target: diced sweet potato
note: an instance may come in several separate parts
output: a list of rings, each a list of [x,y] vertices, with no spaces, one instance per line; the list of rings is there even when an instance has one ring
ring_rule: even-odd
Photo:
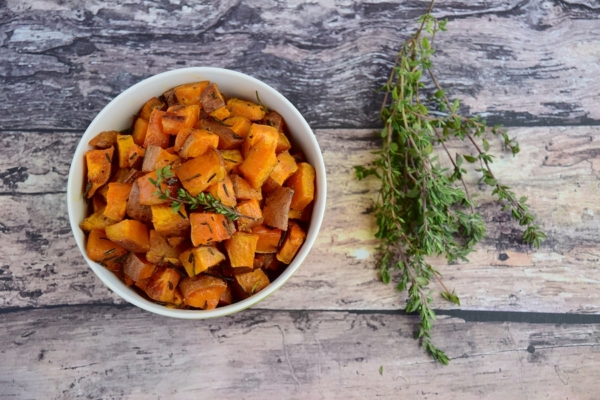
[[[244,216],[241,217],[236,220],[238,230],[248,230],[254,227],[262,224],[263,220],[263,216],[261,208],[259,203],[257,199],[252,199],[241,202],[236,206],[236,210]]]
[[[151,145],[159,146],[166,149],[169,145],[170,139],[170,135],[166,134],[163,129],[162,123],[162,119],[165,113],[165,112],[158,109],[154,109],[151,114],[146,135],[144,140],[143,147],[147,149]]]
[[[243,297],[248,297],[253,295],[259,292],[269,285],[270,283],[269,279],[261,268],[253,270],[255,271],[235,275],[235,279],[237,284],[241,290]]]
[[[277,145],[279,133],[272,127],[258,124],[252,124],[247,136],[246,135],[242,149],[242,156],[246,159],[250,153],[250,149],[255,146],[260,142],[262,142],[261,146],[265,148],[265,151],[271,152],[271,151],[275,152]]]
[[[179,168],[174,171],[181,182],[184,188],[194,197],[211,185],[222,181],[227,175],[223,159],[218,151],[211,147],[201,156],[192,159],[182,164]]]
[[[187,277],[182,280],[180,286],[181,291],[185,299],[185,304],[192,307],[205,309],[208,310],[216,308],[219,302],[220,297],[227,290],[227,285],[224,280],[211,276],[201,274],[191,278]]]
[[[290,150],[292,146],[289,140],[285,134],[281,132],[279,132],[278,140],[276,148],[276,154],[280,154],[281,152]]]
[[[258,240],[259,239],[257,235],[241,232],[235,232],[231,239],[225,241],[225,246],[229,259],[231,267],[235,268],[242,267],[246,267],[253,268],[253,262]]]
[[[259,144],[251,149],[250,153],[239,168],[240,173],[254,189],[260,189],[278,163],[274,150],[273,152],[268,152],[260,142]]]
[[[111,225],[113,225],[118,222],[106,217],[103,213],[104,209],[100,209],[100,210],[94,213],[82,221],[79,226],[84,232],[88,232],[92,230],[102,230]]]
[[[265,116],[265,112],[263,108],[259,105],[255,103],[248,101],[235,98],[232,98],[227,101],[227,107],[230,112],[231,117],[240,116],[244,117],[252,121],[258,121],[262,120]]]
[[[218,150],[226,150],[235,149],[241,147],[244,141],[244,137],[238,135],[232,130],[228,127],[223,124],[210,119],[204,119],[199,121],[198,126],[211,132],[215,133],[219,137]]]
[[[209,213],[190,213],[191,233],[191,239],[194,246],[204,245],[213,242],[217,242],[231,238],[230,228],[229,227],[225,217],[221,214]]]
[[[263,210],[263,217],[265,225],[287,231],[290,206],[294,192],[293,189],[286,187],[280,187],[268,195],[265,200],[265,204]]]
[[[134,169],[126,168],[119,168],[111,178],[110,177],[109,183],[132,183],[140,176],[140,172]],[[99,189],[96,193],[106,200],[109,188],[108,183]]]
[[[179,260],[179,251],[168,243],[166,237],[160,234],[155,230],[149,231],[150,249],[146,254],[146,257],[149,262],[159,265],[176,266],[180,266],[181,264]],[[160,206],[152,206],[155,207],[162,207]]]
[[[171,304],[166,305],[166,307],[171,308],[171,307],[176,308],[180,308],[185,306],[185,300],[179,288],[180,287],[176,287],[174,292],[173,299],[171,303]]]
[[[188,231],[190,224],[185,207],[181,207],[177,213],[169,204],[151,205],[152,215],[152,220],[155,230],[162,235],[167,236],[180,236]]]
[[[258,240],[257,244],[256,253],[276,253],[278,249],[281,238],[282,232],[280,229],[274,228],[270,228],[264,225],[260,225],[252,228],[252,233],[258,236]]]
[[[108,238],[117,244],[130,251],[136,253],[147,252],[150,247],[148,232],[146,225],[136,220],[124,220],[116,224],[105,227],[106,234]]]
[[[189,136],[194,130],[196,128],[193,128],[189,129],[183,129],[178,132],[176,136],[174,144],[174,148],[175,152],[179,152],[182,147]]]
[[[104,198],[100,195],[97,192],[92,198],[92,207],[93,213],[95,213],[99,211],[103,211],[106,206],[106,202]]]
[[[308,163],[303,162],[298,164],[298,170],[287,180],[286,185],[294,190],[294,194],[292,199],[291,208],[297,210],[302,210],[314,199],[315,185],[315,176],[316,174],[314,168]]]
[[[153,300],[165,303],[169,303],[173,302],[175,290],[180,280],[181,276],[175,269],[160,266],[156,268],[146,286],[146,293]]]
[[[156,109],[161,110],[165,108],[165,104],[162,101],[155,97],[153,97],[144,104],[140,113],[139,118],[142,118],[144,120],[149,121],[149,120],[154,109]]]
[[[144,118],[138,117],[134,125],[132,136],[135,143],[140,146],[143,146],[148,128],[148,120],[142,119]]]
[[[239,169],[239,165],[242,165],[243,159],[240,151],[236,149],[233,150],[225,150],[221,151],[221,154],[225,163],[226,170],[228,174],[237,174]]]
[[[150,278],[156,269],[156,265],[152,264],[141,254],[130,253],[124,263],[123,269],[123,273],[127,276],[131,278],[136,283],[142,280]]]
[[[117,137],[120,133],[117,131],[103,131],[94,137],[89,143],[90,145],[95,147],[99,149],[107,149],[116,145]]]
[[[137,144],[133,144],[130,148],[127,157],[128,166],[132,168],[140,169],[142,165],[145,154],[145,149]]]
[[[169,202],[170,200],[161,199],[156,187],[149,179],[156,181],[157,178],[156,171],[147,174],[137,179],[137,183],[139,188],[139,204],[144,205],[154,205],[163,204]],[[163,194],[168,189],[170,193],[175,194],[180,186],[177,182],[172,185],[167,185],[167,180],[162,180],[160,187]]]
[[[262,120],[262,124],[271,126],[275,128],[278,132],[283,132],[284,124],[284,120],[282,116],[277,112],[272,110],[273,111],[268,112]]]
[[[206,113],[210,114],[221,107],[225,106],[225,102],[221,94],[218,89],[218,85],[215,83],[210,83],[205,89],[202,93],[201,97],[202,107]]]
[[[179,246],[184,245],[188,240],[189,242],[189,237],[183,236],[174,236],[172,237],[167,237],[167,241],[170,246],[175,248]]]
[[[158,146],[150,145],[146,150],[142,167],[142,172],[151,172],[169,165],[173,165],[179,158],[178,156],[170,153],[166,150]]]
[[[218,306],[224,306],[231,305],[233,302],[233,293],[230,285],[228,283],[226,290],[220,295]]]
[[[207,188],[207,192],[226,206],[230,207],[234,207],[237,205],[237,201],[235,195],[232,182],[228,175],[220,182],[212,185]]]
[[[91,150],[86,153],[87,176],[88,180],[86,188],[87,198],[91,198],[93,196],[97,189],[104,185],[110,178],[112,159],[114,152],[114,147],[103,150]]]
[[[123,256],[127,253],[127,250],[112,241],[106,236],[105,232],[99,229],[94,229],[89,234],[86,245],[86,251],[89,258],[94,261],[102,265],[106,268],[112,271],[118,271],[121,269]]]
[[[179,102],[176,96],[175,92],[176,91],[172,88],[163,93],[162,97],[166,100],[167,106],[167,107],[171,107],[179,104]]]
[[[267,254],[256,254],[254,261],[254,268],[261,268],[264,270],[277,270],[281,263],[277,259],[275,253],[271,253]]]
[[[119,168],[126,168],[130,166],[129,159],[129,152],[131,148],[135,145],[132,135],[122,135],[118,134],[116,142],[117,146],[117,150],[119,162]]]
[[[217,120],[221,121],[229,117],[230,113],[226,106],[223,106],[210,113],[209,115]]]
[[[296,210],[290,209],[288,216],[289,219],[295,219],[299,220],[303,217],[302,216],[303,211]]]
[[[241,116],[237,116],[231,117],[222,122],[227,126],[236,134],[244,138],[247,136],[252,125],[252,122],[248,118]]]
[[[192,128],[198,120],[200,109],[200,105],[191,105],[187,106],[179,105],[178,106],[170,107],[169,108],[162,118],[163,131],[168,134],[175,135],[182,129],[187,128]]]
[[[127,210],[126,208],[127,215],[134,219],[138,220],[144,223],[149,223],[152,217],[151,210],[150,206],[140,204],[140,192],[137,180],[132,185],[132,186],[127,203]]]
[[[180,104],[185,105],[201,105],[201,95],[210,82],[208,81],[202,81],[193,83],[181,85],[174,88],[174,92]]]
[[[249,183],[243,178],[237,175],[231,175],[231,179],[234,190],[235,195],[238,200],[252,200],[250,199],[262,200],[262,194],[260,190],[257,190],[251,187]]]
[[[104,216],[115,221],[119,221],[123,220],[126,214],[127,207],[127,203],[130,193],[132,187],[132,183],[108,183],[108,192],[106,197],[107,205],[104,211]]]
[[[203,246],[190,249],[181,253],[179,259],[189,276],[192,277],[212,267],[217,265],[225,259],[225,255],[215,248],[208,246]]]
[[[219,143],[219,136],[207,130],[203,129],[188,128],[184,130],[190,132],[187,136],[187,138],[183,145],[180,147],[179,154],[182,158],[193,158],[198,157],[206,153],[206,152],[210,147],[217,148]],[[183,130],[178,134],[177,139],[182,134]]]
[[[297,171],[298,167],[293,157],[289,153],[287,150],[277,155],[278,164],[273,170],[263,185],[263,191],[269,193],[273,191],[279,187],[283,185],[286,180]]]
[[[277,253],[277,259],[285,264],[290,264],[292,260],[304,242],[306,234],[298,224],[290,220],[289,225],[289,230],[283,243],[281,247]]]

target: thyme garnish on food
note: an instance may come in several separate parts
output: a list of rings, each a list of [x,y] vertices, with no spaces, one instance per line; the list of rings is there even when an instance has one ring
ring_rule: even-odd
[[[442,297],[458,305],[460,301],[454,291],[450,292],[441,280],[441,274],[426,261],[425,256],[445,256],[448,262],[467,261],[467,256],[485,236],[485,222],[475,209],[475,205],[463,177],[468,172],[462,167],[463,161],[479,164],[477,170],[481,175],[480,182],[493,187],[492,193],[520,225],[525,227],[523,241],[538,248],[546,236],[535,222],[535,217],[529,212],[525,197],[517,198],[510,188],[498,182],[490,167],[494,158],[489,152],[490,144],[484,136],[488,131],[502,139],[505,147],[515,155],[519,152],[519,144],[498,127],[487,128],[485,120],[475,117],[469,118],[458,114],[459,100],[450,101],[435,76],[431,60],[436,33],[446,30],[446,21],[440,21],[431,15],[433,0],[426,14],[419,18],[420,26],[404,44],[398,54],[387,83],[383,88],[385,95],[380,114],[384,124],[381,134],[383,145],[371,167],[358,166],[354,169],[359,180],[372,174],[381,180],[381,186],[373,212],[379,229],[374,236],[381,240],[378,250],[380,257],[378,264],[382,281],[389,284],[393,273],[398,273],[397,291],[409,291],[405,309],[406,313],[419,313],[420,321],[415,337],[436,361],[446,365],[450,359],[432,343],[430,332],[436,317],[431,305],[433,291],[427,288],[433,278],[442,286]],[[472,144],[476,155],[462,154],[452,155],[444,142],[456,138]],[[441,152],[450,158],[452,170],[442,167],[433,151],[439,143]],[[426,87],[434,87],[432,95],[427,96]]]

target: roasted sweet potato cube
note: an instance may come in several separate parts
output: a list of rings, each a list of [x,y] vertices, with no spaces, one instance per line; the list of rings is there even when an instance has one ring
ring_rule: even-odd
[[[150,278],[156,269],[156,265],[150,263],[142,254],[129,253],[129,254],[124,263],[123,269],[123,273],[131,278],[136,283],[142,280]]]
[[[188,231],[190,224],[185,207],[181,207],[177,213],[169,204],[151,205],[152,215],[152,220],[155,230],[162,235],[167,236],[181,236]]]
[[[231,305],[233,302],[233,293],[230,285],[228,283],[225,291],[220,295],[218,306],[224,306]]]
[[[183,158],[193,158],[198,157],[206,153],[209,148],[217,148],[219,143],[219,136],[207,130],[203,129],[187,128],[190,132],[187,136],[186,140],[179,150],[179,155]],[[177,137],[179,138],[179,135],[183,132],[180,132]]]
[[[145,154],[145,149],[137,144],[130,147],[127,157],[128,166],[132,168],[141,169],[141,168]]]
[[[99,149],[107,149],[116,145],[117,137],[120,133],[117,131],[103,131],[97,135],[91,140],[89,142],[90,145],[95,147]]]
[[[129,198],[132,187],[132,183],[108,183],[108,192],[106,197],[107,205],[104,211],[104,216],[115,221],[119,221],[123,220],[126,214],[127,206],[127,202]]]
[[[235,268],[242,267],[246,267],[253,268],[253,262],[258,240],[259,239],[257,235],[241,232],[235,232],[230,239],[225,241],[225,246],[229,259],[231,267]]]
[[[140,146],[144,144],[149,123],[148,124],[148,120],[138,117],[135,122],[133,130],[132,137],[135,143]]]
[[[270,253],[268,254],[256,254],[254,261],[254,268],[261,268],[264,270],[270,270],[274,271],[278,269],[281,264],[279,260],[277,260],[275,253]]]
[[[235,195],[237,200],[252,200],[250,199],[262,200],[262,194],[260,190],[257,190],[251,187],[249,183],[243,178],[237,175],[231,175],[231,179],[234,190]]]
[[[102,230],[111,225],[113,225],[118,222],[106,217],[103,212],[105,208],[102,208],[83,220],[79,226],[84,232],[88,232],[92,230]]]
[[[127,210],[126,208],[127,215],[134,219],[138,220],[144,223],[149,223],[152,217],[151,210],[150,206],[140,204],[140,193],[139,186],[136,180],[132,185],[132,186],[127,203]]]
[[[225,150],[221,151],[221,154],[225,163],[226,170],[228,174],[237,174],[239,169],[239,165],[242,165],[243,159],[240,151],[236,149],[233,150]]]
[[[308,163],[303,162],[298,164],[298,170],[287,180],[286,185],[294,190],[294,194],[292,199],[291,208],[297,210],[302,210],[314,199],[315,185],[315,178],[316,174],[314,168]]]
[[[280,187],[268,195],[265,200],[265,204],[263,210],[263,219],[265,225],[287,231],[290,206],[294,192],[293,189],[286,187]]]
[[[208,310],[216,308],[219,302],[220,297],[227,290],[227,285],[224,280],[211,276],[201,274],[191,278],[187,277],[182,280],[180,286],[181,292],[185,299],[185,304],[192,307],[205,309]]]
[[[229,117],[230,113],[226,106],[223,106],[210,113],[209,115],[217,120],[221,121]]]
[[[155,97],[153,97],[145,103],[140,112],[139,118],[141,118],[144,120],[149,121],[149,120],[154,109],[162,110],[165,108],[165,104],[162,101]]]
[[[189,241],[189,237],[183,236],[173,236],[171,237],[167,237],[167,241],[170,246],[176,248],[183,245],[188,241]]]
[[[181,85],[174,88],[174,93],[177,98],[179,103],[183,105],[201,105],[201,95],[210,82],[208,81],[202,81],[193,83]]]
[[[135,144],[132,135],[124,135],[118,134],[116,142],[117,146],[117,150],[119,162],[119,168],[126,168],[130,166],[128,155],[130,150]]]
[[[263,214],[259,203],[257,199],[252,199],[241,202],[236,206],[236,210],[243,216],[236,220],[238,230],[248,230],[263,223]]]
[[[148,252],[150,246],[148,232],[146,225],[136,220],[124,220],[116,224],[105,227],[106,234],[108,238],[117,244],[130,251],[136,253]]]
[[[260,142],[262,142],[261,146],[268,152],[275,152],[277,145],[279,135],[275,128],[269,126],[257,124],[252,124],[252,125],[245,139],[242,149],[242,156],[246,159],[250,153],[250,149],[255,146]]]
[[[175,90],[173,88],[164,92],[162,96],[163,96],[166,101],[167,105],[167,107],[172,107],[178,105],[179,103],[175,93]]]
[[[99,211],[103,211],[106,206],[106,202],[104,198],[100,195],[97,192],[92,198],[92,207],[93,213],[95,213]]]
[[[159,146],[166,149],[169,145],[170,139],[170,135],[166,134],[163,129],[162,122],[163,117],[165,112],[158,109],[154,109],[151,114],[146,134],[143,145],[143,147],[147,149],[151,145]]]
[[[284,120],[283,118],[278,112],[274,111],[269,111],[262,120],[262,124],[271,126],[275,128],[278,132],[283,132],[284,126]]]
[[[88,182],[86,188],[87,198],[91,198],[97,190],[109,180],[111,173],[111,167],[114,151],[114,147],[102,150],[91,150],[86,153],[85,158],[86,156],[87,174]]]
[[[173,165],[179,158],[178,156],[170,153],[166,150],[158,146],[150,145],[146,150],[142,167],[142,172],[151,172],[169,165]]]
[[[208,213],[190,213],[191,233],[191,239],[194,246],[204,245],[213,242],[217,242],[231,238],[231,230],[225,218],[222,214]]]
[[[180,266],[181,264],[179,258],[180,251],[170,245],[167,241],[166,237],[160,234],[155,230],[149,231],[150,249],[146,254],[146,257],[149,262],[159,265],[172,266]],[[157,208],[162,206],[153,206]]]
[[[235,281],[241,290],[242,297],[248,297],[253,295],[259,292],[269,285],[270,283],[269,279],[261,268],[253,270],[255,271],[235,275]]]
[[[256,253],[276,253],[278,249],[282,234],[282,230],[275,228],[270,228],[264,225],[260,225],[252,228],[252,233],[258,236],[258,240],[257,244]]]
[[[187,128],[192,128],[198,120],[200,109],[200,105],[190,105],[188,106],[180,105],[169,108],[162,118],[163,131],[168,134],[175,135],[182,129]]]
[[[279,187],[283,185],[286,180],[297,171],[298,167],[293,157],[289,153],[287,150],[277,155],[277,166],[273,170],[263,185],[263,191],[269,193],[273,191]]]
[[[277,164],[277,159],[274,151],[268,151],[260,142],[258,145],[251,148],[250,153],[239,168],[239,172],[248,182],[253,188],[259,190],[265,182]]]
[[[146,286],[146,293],[153,300],[165,303],[169,303],[173,302],[175,290],[182,276],[175,270],[176,269],[158,266],[152,275]]]
[[[215,134],[219,137],[218,150],[228,150],[233,149],[240,148],[244,142],[244,137],[238,135],[232,130],[223,123],[217,122],[213,120],[209,119],[204,119],[199,121],[198,126]]]
[[[178,132],[175,139],[174,146],[174,148],[173,146],[175,152],[179,152],[180,150],[183,146],[189,136],[194,130],[196,128],[193,128],[189,129],[183,129]]]
[[[290,221],[289,224],[289,229],[287,233],[286,237],[281,247],[277,253],[277,259],[285,264],[290,264],[292,260],[304,242],[306,234],[303,230],[296,222]]]
[[[231,117],[240,116],[244,117],[252,121],[258,121],[262,120],[265,116],[265,112],[263,108],[259,105],[255,103],[248,101],[235,98],[232,98],[227,101],[227,107],[230,112]]]
[[[219,91],[217,83],[210,83],[205,89],[202,93],[201,97],[202,107],[206,113],[210,114],[221,107],[225,106],[225,102],[223,97]]]
[[[225,260],[225,255],[215,248],[208,246],[204,246],[200,247],[196,247],[185,251],[180,254],[179,259],[189,276],[192,277],[213,267]]]
[[[303,211],[296,210],[290,209],[288,216],[289,219],[295,219],[299,220],[303,217],[302,216]]]
[[[224,162],[218,150],[211,147],[201,156],[192,159],[182,164],[175,172],[184,188],[194,197],[211,185],[222,181],[227,175]]]
[[[156,181],[157,178],[156,171],[147,174],[137,179],[137,183],[139,188],[139,204],[144,205],[155,205],[167,203],[170,200],[161,199],[156,187],[150,180]],[[170,193],[176,193],[180,186],[177,182],[172,185],[167,185],[167,180],[163,180],[160,185],[162,194],[168,189]]]
[[[289,140],[285,134],[281,132],[279,132],[278,140],[276,148],[276,154],[280,154],[281,152],[290,150],[292,146]]]
[[[112,241],[106,236],[105,232],[99,229],[90,230],[90,233],[87,239],[86,250],[88,257],[92,260],[102,265],[106,268],[112,271],[118,271],[121,269],[123,256],[127,253],[127,250]]]
[[[234,207],[237,205],[237,201],[235,195],[232,182],[228,175],[220,182],[215,184],[208,187],[207,192],[209,193],[223,204],[229,207]]]
[[[181,291],[178,287],[176,287],[174,292],[173,299],[171,303],[166,305],[167,308],[180,308],[185,306],[185,300]]]
[[[244,138],[247,136],[252,125],[252,122],[248,118],[241,116],[236,116],[234,117],[230,117],[223,121],[224,124],[236,134]]]

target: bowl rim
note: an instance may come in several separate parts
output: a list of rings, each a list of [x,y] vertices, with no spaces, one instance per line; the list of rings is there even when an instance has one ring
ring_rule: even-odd
[[[188,67],[166,71],[149,77],[126,89],[109,102],[95,117],[82,135],[72,158],[67,185],[67,207],[72,233],[83,257],[96,276],[111,290],[124,300],[147,311],[164,316],[185,319],[204,319],[220,317],[239,312],[258,303],[279,289],[297,270],[308,254],[318,236],[325,212],[327,188],[325,165],[321,150],[314,133],[302,115],[290,101],[277,90],[265,83],[249,75],[229,69],[213,67]],[[74,166],[79,163],[86,151],[92,147],[83,138],[93,137],[91,132],[97,122],[103,120],[119,102],[139,89],[182,74],[221,74],[223,79],[233,79],[244,80],[255,88],[259,93],[268,92],[279,105],[278,110],[285,108],[299,120],[301,126],[296,126],[290,134],[292,138],[301,132],[316,151],[313,155],[316,162],[311,162],[316,172],[316,194],[310,223],[305,241],[293,260],[282,273],[262,291],[236,303],[211,310],[189,310],[171,309],[145,299],[128,287],[119,279],[120,285],[116,284],[103,271],[113,274],[88,258],[85,248],[84,235],[74,214],[74,202],[81,199],[81,188],[77,188],[75,175],[82,171],[74,171]],[[75,235],[78,230],[82,235]]]

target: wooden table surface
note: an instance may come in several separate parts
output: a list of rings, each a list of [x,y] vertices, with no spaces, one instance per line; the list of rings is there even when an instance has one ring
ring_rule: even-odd
[[[461,297],[461,308],[435,298],[440,317],[432,336],[452,360],[447,368],[433,363],[412,338],[417,318],[401,313],[406,297],[379,282],[374,265],[374,219],[367,213],[375,197],[376,181],[356,182],[350,168],[371,160],[378,141],[371,131],[379,126],[376,113],[382,97],[374,91],[382,85],[401,41],[407,37],[428,3],[421,1],[219,1],[202,3],[184,1],[0,0],[0,395],[1,399],[101,398],[338,399],[360,398],[421,399],[598,399],[600,372],[600,206],[600,3],[596,0],[438,0],[434,14],[449,19],[448,32],[438,36],[435,61],[440,80],[463,104],[461,112],[484,115],[490,123],[503,123],[521,143],[523,151],[515,159],[505,154],[495,164],[497,177],[529,200],[549,238],[536,252],[520,242],[521,229],[483,191],[479,207],[487,222],[488,236],[466,264],[435,264]],[[156,73],[187,66],[219,66],[247,73],[276,88],[293,102],[311,125],[323,150],[328,176],[328,205],[322,230],[309,257],[290,281],[264,302],[235,316],[205,321],[170,320],[132,307],[106,288],[86,265],[71,234],[66,207],[66,184],[72,155],[83,132],[98,112],[122,90]],[[478,191],[475,175],[468,183]],[[499,142],[492,149],[502,153]]]

